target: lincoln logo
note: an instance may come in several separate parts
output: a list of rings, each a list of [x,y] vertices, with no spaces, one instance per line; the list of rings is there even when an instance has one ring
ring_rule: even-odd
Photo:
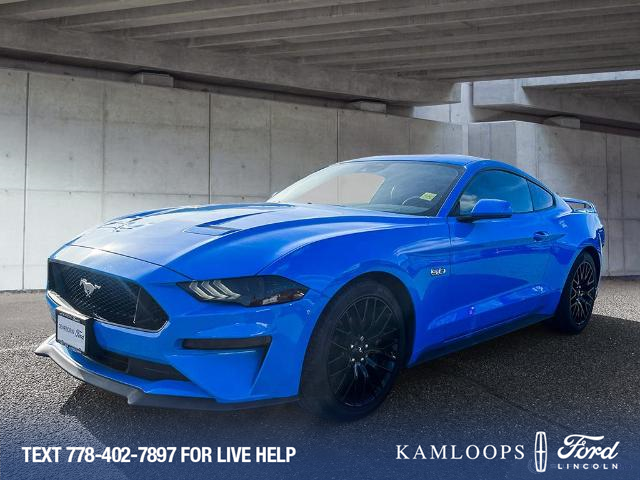
[[[546,432],[537,432],[535,439],[535,467],[537,472],[541,473],[546,471],[547,465],[547,441]]]
[[[87,298],[91,296],[95,291],[101,288],[101,286],[99,285],[90,283],[87,279],[83,278],[82,278],[79,283],[83,287],[85,294]]]

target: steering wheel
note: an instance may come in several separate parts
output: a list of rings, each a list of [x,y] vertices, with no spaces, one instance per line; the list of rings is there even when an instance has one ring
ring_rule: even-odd
[[[424,199],[419,196],[411,196],[404,200],[402,203],[403,206],[408,205],[410,201],[418,200],[422,204],[426,203],[430,203],[429,201]],[[414,201],[414,206],[422,206],[420,205],[416,205]]]

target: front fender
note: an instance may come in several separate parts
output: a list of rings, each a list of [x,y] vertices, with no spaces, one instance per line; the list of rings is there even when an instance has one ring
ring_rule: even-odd
[[[285,256],[262,270],[260,274],[281,275],[303,284],[321,294],[325,302],[319,313],[333,296],[345,285],[354,279],[367,273],[378,272],[389,274],[400,280],[406,288],[412,301],[416,320],[414,328],[416,335],[427,330],[427,326],[440,312],[439,302],[446,294],[442,289],[445,283],[430,274],[432,268],[445,268],[448,275],[450,258],[450,242],[447,224],[443,222],[426,222],[419,226],[372,231],[325,239],[305,246]],[[412,351],[416,351],[415,338]]]

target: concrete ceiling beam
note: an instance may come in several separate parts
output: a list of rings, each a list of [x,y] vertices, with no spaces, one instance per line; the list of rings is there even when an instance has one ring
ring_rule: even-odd
[[[334,66],[343,65],[362,65],[388,62],[395,63],[403,61],[408,61],[447,57],[448,58],[469,55],[495,54],[503,52],[526,52],[533,49],[556,48],[561,45],[563,50],[575,47],[608,45],[640,42],[640,18],[636,18],[634,23],[625,25],[625,28],[612,29],[607,25],[596,26],[590,32],[550,34],[539,36],[512,39],[506,43],[504,39],[476,41],[416,47],[393,48],[368,52],[358,52],[338,53],[330,55],[299,57],[298,62],[305,64],[328,65]]]
[[[51,20],[52,24],[62,27],[80,29],[84,31],[104,31],[153,26],[200,20],[243,16],[267,13],[284,12],[296,9],[372,2],[376,0],[274,0],[270,1],[258,0],[194,0],[185,5],[180,3],[174,4],[144,7],[129,9],[125,15],[117,11],[113,11],[82,15],[77,15]]]
[[[75,65],[89,65],[133,72],[143,70],[150,70],[172,74],[179,78],[287,92],[350,100],[371,99],[399,105],[412,105],[446,103],[460,101],[460,88],[448,82],[414,80],[382,75],[358,73],[346,70],[311,66],[302,66],[293,62],[278,60],[256,59],[235,55],[213,53],[176,46],[156,43],[121,39],[93,33],[65,31],[38,23],[21,23],[0,21],[0,51],[3,55],[29,59],[47,60]]]
[[[571,92],[559,92],[547,90],[523,88],[528,79],[511,79],[507,80],[473,82],[473,107],[532,113],[536,115],[563,115],[574,116],[586,121],[595,122],[604,121],[628,127],[640,125],[640,109],[637,105],[612,97],[601,98],[578,94]]]
[[[620,43],[614,42],[598,45],[590,45],[568,48],[562,47],[533,49],[513,52],[495,53],[452,55],[436,58],[414,59],[410,61],[401,61],[395,62],[389,61],[355,66],[357,71],[406,73],[421,70],[447,70],[459,68],[484,68],[502,66],[529,64],[534,65],[546,62],[571,61],[582,61],[585,67],[596,67],[604,58],[608,65],[617,58],[624,57],[637,58],[640,54],[640,41],[630,42],[624,39]]]
[[[186,3],[191,0],[128,0],[125,2],[121,0],[30,0],[17,2],[7,3],[0,5],[0,18],[5,17],[23,21],[33,21],[65,16],[110,11],[118,11],[120,15],[123,15],[123,10],[152,5],[160,5],[172,3]]]
[[[369,3],[323,7],[227,18],[178,23],[169,25],[135,28],[121,31],[123,35],[134,38],[157,40],[162,41],[203,36],[266,32],[273,30],[319,27],[329,28],[337,24],[357,22],[363,23],[362,27],[367,29],[367,22],[372,22],[372,26],[388,25],[381,28],[393,28],[394,24],[427,25],[438,25],[449,23],[471,22],[475,20],[520,17],[538,13],[545,13],[567,10],[571,4],[571,11],[592,10],[597,4],[602,8],[602,3],[594,0],[585,0],[576,6],[575,2],[540,0],[530,0],[525,4],[516,0],[492,0],[487,8],[484,1],[462,0],[451,0],[444,2],[437,0],[397,0],[393,2],[383,0]],[[615,4],[629,6],[629,0],[612,0]]]
[[[623,28],[640,23],[640,18],[626,13],[597,17],[589,16],[570,19],[561,19],[540,23],[518,22],[498,27],[479,27],[465,26],[447,29],[446,34],[438,28],[426,29],[417,33],[389,32],[382,32],[366,35],[357,32],[350,36],[346,35],[338,39],[305,41],[305,39],[290,41],[269,40],[260,44],[218,47],[219,50],[240,52],[256,56],[285,57],[311,55],[329,55],[352,52],[366,52],[398,48],[416,47],[434,45],[448,45],[476,41],[521,39],[540,35],[578,33]],[[637,11],[640,15],[640,4]]]
[[[518,7],[478,8],[483,3],[474,3],[474,10],[381,18],[363,21],[346,21],[337,23],[308,25],[303,27],[264,29],[256,28],[246,32],[225,35],[224,30],[214,28],[207,31],[206,25],[192,26],[186,42],[190,47],[213,47],[250,45],[255,42],[274,41],[313,41],[333,38],[337,35],[373,35],[383,33],[412,32],[422,32],[427,28],[434,28],[444,32],[446,28],[454,28],[467,27],[471,30],[484,27],[501,30],[503,23],[526,22],[531,25],[589,15],[593,17],[617,14],[638,14],[640,7],[637,2],[626,0],[615,0],[611,2],[603,2],[595,0],[583,0],[579,2],[560,1],[526,4],[520,3]]]
[[[444,67],[412,71],[405,74],[408,78],[445,80],[454,81],[472,81],[511,78],[528,78],[536,76],[544,77],[553,75],[599,73],[610,72],[615,69],[624,70],[637,70],[640,65],[640,54],[630,55],[625,54],[621,56],[614,56],[592,57],[587,61],[581,58],[574,60],[549,60],[537,62],[530,61],[505,65],[494,65],[490,64],[472,67],[454,68]]]
[[[553,88],[557,87],[570,88],[581,86],[616,85],[640,82],[640,70],[633,70],[631,71],[625,71],[583,75],[582,74],[555,76],[523,79],[523,86],[529,88]]]

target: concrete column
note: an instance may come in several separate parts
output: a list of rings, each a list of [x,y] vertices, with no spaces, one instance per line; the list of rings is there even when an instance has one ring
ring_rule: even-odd
[[[2,227],[0,233],[0,290],[20,289],[23,285],[23,247],[25,174],[26,136],[27,74],[22,72],[0,71],[0,206],[0,223]]]

